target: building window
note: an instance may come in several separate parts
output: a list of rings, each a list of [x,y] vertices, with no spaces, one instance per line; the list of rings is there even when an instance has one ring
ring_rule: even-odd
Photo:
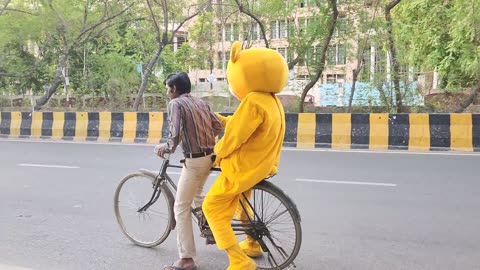
[[[303,33],[305,31],[307,23],[307,20],[304,18],[300,18],[298,21],[298,31],[299,33]]]
[[[287,22],[285,21],[279,21],[279,37],[280,39],[284,39],[287,38],[288,32]]]
[[[225,52],[225,59],[223,68],[226,68],[230,59],[230,51],[226,51],[228,52]]]
[[[225,27],[225,41],[231,41],[232,39],[232,25],[230,24],[226,24]]]
[[[277,50],[279,53],[280,54],[283,56],[286,61],[287,61],[287,48],[278,48]]]
[[[344,44],[340,44],[338,45],[337,46],[337,65],[342,65],[346,64],[346,48]]]
[[[205,78],[199,78],[199,82],[203,83],[207,81],[206,80]]]
[[[270,26],[271,26],[271,39],[278,39],[279,37],[279,28],[278,21],[273,21],[275,22],[272,22]]]
[[[239,33],[240,35],[240,29],[239,24],[233,24],[232,27],[233,28],[232,41],[236,41],[240,40]]]
[[[219,42],[223,40],[223,30],[221,25],[217,25],[217,41],[219,41]]]
[[[256,40],[260,39],[259,34],[259,25],[255,22],[256,23],[252,23],[251,26],[250,30],[251,32],[252,40]]]
[[[334,45],[330,45],[327,51],[327,64],[332,65],[341,65],[346,64],[346,50],[345,45],[341,44],[338,44]]]
[[[374,69],[375,73],[385,73],[386,67],[386,55],[383,51],[376,48],[375,49],[375,56]]]
[[[347,17],[345,16],[339,16],[337,20],[335,31],[336,36],[341,36],[346,34],[347,26]]]
[[[216,68],[218,69],[222,69],[223,67],[223,52],[217,52],[217,63]]]
[[[344,82],[345,82],[345,74],[327,74],[326,79],[326,83],[331,84],[339,84],[340,87],[342,87]]]
[[[359,80],[364,81],[370,81],[371,69],[371,49],[370,45],[367,45],[363,53],[363,59],[362,57],[363,62],[363,66],[359,76]]]

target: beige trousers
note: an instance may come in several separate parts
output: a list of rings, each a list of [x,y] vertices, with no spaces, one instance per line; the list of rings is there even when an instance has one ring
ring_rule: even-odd
[[[196,256],[196,252],[193,231],[191,207],[201,207],[204,199],[203,192],[204,185],[210,173],[210,170],[212,166],[211,155],[198,158],[188,158],[186,159],[182,169],[178,184],[174,207],[177,233],[177,245],[179,254],[179,258],[193,258]]]

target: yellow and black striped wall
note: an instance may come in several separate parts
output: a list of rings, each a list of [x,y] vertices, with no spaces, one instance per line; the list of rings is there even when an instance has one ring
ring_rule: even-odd
[[[285,115],[287,119],[286,146],[301,148],[365,149],[382,150],[447,150],[470,151],[480,151],[480,114],[374,114],[325,114],[302,113]]]
[[[298,114],[286,114],[286,123],[285,146],[301,148],[365,149],[380,150],[398,149],[405,150],[443,150],[480,151],[480,114],[328,114],[300,113]],[[141,143],[157,143],[168,136],[168,126],[166,120],[166,113],[160,112],[141,113],[131,112],[32,112],[0,112],[0,136],[11,138],[42,138],[58,140],[93,141],[106,142]]]
[[[158,143],[163,138],[167,136],[167,126],[165,113],[161,112],[142,113],[130,112],[123,112],[119,113],[111,112],[35,112],[31,113],[27,112],[0,112],[0,136],[12,138],[42,138],[68,140],[83,141],[115,142],[132,143]]]

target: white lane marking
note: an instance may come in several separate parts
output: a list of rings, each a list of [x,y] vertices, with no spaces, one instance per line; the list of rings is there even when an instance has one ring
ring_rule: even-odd
[[[350,153],[375,154],[395,154],[418,155],[434,155],[457,156],[473,156],[480,157],[480,152],[471,152],[449,151],[424,151],[426,152],[407,150],[372,150],[342,149],[320,148],[308,148],[308,149],[288,147],[283,147],[282,151],[312,152],[327,152]],[[0,138],[0,142],[10,142],[33,143],[65,144],[78,144],[97,145],[120,146],[152,147],[153,148],[156,144],[138,143],[131,143],[109,142],[108,143],[91,141],[55,141],[32,139],[14,139]]]
[[[0,262],[0,270],[34,270],[30,268],[26,268],[12,265],[8,265],[2,264]]]
[[[366,182],[346,181],[326,180],[308,179],[304,179],[298,178],[294,180],[296,181],[303,182],[325,183],[328,184],[341,184],[360,185],[380,186],[395,187],[397,186],[397,184],[389,183],[370,182]]]
[[[17,166],[28,167],[34,167],[51,168],[55,168],[72,169],[78,169],[81,167],[74,166],[70,166],[56,165],[38,164],[30,164],[20,163],[22,164],[17,164]]]

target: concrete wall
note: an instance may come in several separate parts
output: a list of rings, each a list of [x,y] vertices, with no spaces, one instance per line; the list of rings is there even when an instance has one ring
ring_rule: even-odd
[[[288,113],[286,117],[286,131],[284,145],[288,147],[309,148],[357,149],[387,150],[391,149],[406,150],[441,150],[480,151],[480,114],[352,114],[340,113],[336,114]],[[131,112],[115,113],[103,112],[0,112],[0,136],[10,138],[40,138],[58,140],[93,141],[106,142],[141,143],[158,143],[168,135],[166,113],[160,112],[141,113]]]

